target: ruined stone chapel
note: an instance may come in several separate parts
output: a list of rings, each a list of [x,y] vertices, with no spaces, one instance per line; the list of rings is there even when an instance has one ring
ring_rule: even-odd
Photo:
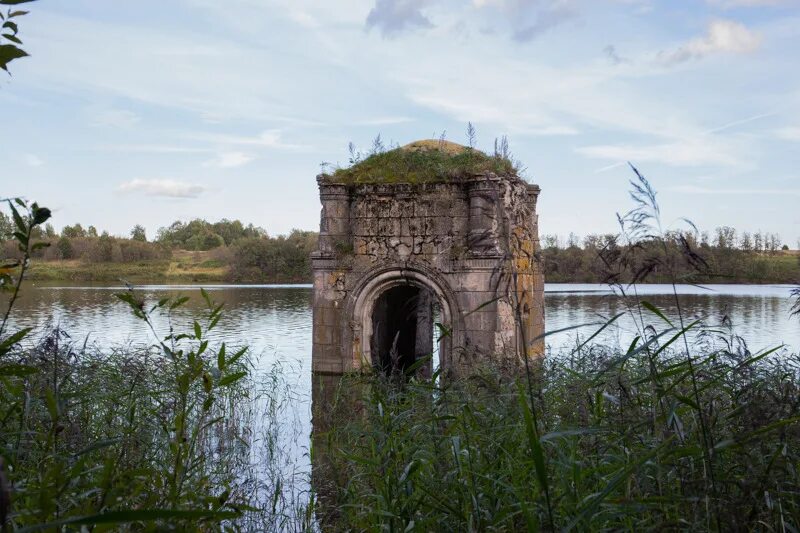
[[[489,155],[454,143],[436,140],[421,141],[369,156],[350,167],[317,177],[322,207],[318,250],[312,254],[313,280],[313,340],[312,369],[315,373],[338,375],[353,371],[403,371],[416,364],[424,373],[439,365],[444,373],[460,374],[482,360],[520,361],[522,357],[536,357],[543,352],[543,276],[539,258],[538,222],[536,208],[540,188],[521,179],[508,159],[499,154]]]

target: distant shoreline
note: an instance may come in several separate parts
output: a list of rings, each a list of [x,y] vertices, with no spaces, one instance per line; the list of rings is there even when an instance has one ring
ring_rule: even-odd
[[[237,279],[232,276],[232,269],[230,265],[212,263],[208,261],[188,262],[180,257],[167,260],[153,260],[122,263],[92,263],[79,260],[61,260],[53,261],[33,260],[26,275],[27,280],[33,282],[125,282],[147,284],[221,283],[234,285],[261,284],[308,284],[312,282],[311,277],[285,276],[242,279]],[[769,279],[762,280],[721,278],[714,280],[704,280],[697,283],[701,285],[793,285],[792,281]],[[591,284],[606,285],[602,280],[566,279],[560,276],[546,276],[545,283],[560,284]],[[669,280],[654,278],[640,285],[669,283]]]

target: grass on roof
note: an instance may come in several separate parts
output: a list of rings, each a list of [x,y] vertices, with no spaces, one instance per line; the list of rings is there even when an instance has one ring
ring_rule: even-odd
[[[348,167],[335,170],[329,177],[333,182],[350,184],[367,183],[425,183],[451,181],[486,172],[493,172],[499,175],[516,175],[517,171],[514,164],[509,158],[501,156],[490,156],[480,151],[447,141],[423,140],[401,147],[372,154]]]

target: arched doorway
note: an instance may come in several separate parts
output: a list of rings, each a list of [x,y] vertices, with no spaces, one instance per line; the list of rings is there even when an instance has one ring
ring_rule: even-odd
[[[353,362],[355,368],[368,368],[389,373],[405,371],[423,356],[429,361],[419,369],[426,376],[440,366],[449,372],[451,346],[457,342],[462,332],[457,305],[447,284],[433,273],[407,268],[386,268],[364,277],[348,307],[350,311],[352,332]]]
[[[413,366],[422,361],[418,372],[428,377],[438,365],[434,358],[439,352],[433,348],[438,342],[435,324],[437,303],[434,295],[429,289],[411,284],[393,286],[382,292],[375,301],[372,312],[372,333],[370,343],[370,351],[374,368],[388,375],[405,374]]]

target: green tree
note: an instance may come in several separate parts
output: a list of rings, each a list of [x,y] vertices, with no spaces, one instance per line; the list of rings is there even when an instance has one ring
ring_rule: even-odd
[[[11,217],[0,211],[0,241],[11,239],[15,230],[15,226],[11,218]]]
[[[147,242],[146,233],[145,228],[141,225],[137,224],[131,231],[130,235],[132,240],[143,242]]]
[[[156,236],[156,241],[178,248],[193,250],[206,250],[214,248],[223,244],[230,245],[240,240],[266,236],[266,231],[251,224],[245,226],[238,220],[223,219],[213,224],[203,219],[195,219],[188,222],[176,221],[169,226],[160,228]]]
[[[8,64],[15,60],[29,55],[19,46],[23,44],[18,35],[19,29],[17,22],[18,17],[28,14],[27,11],[9,8],[4,13],[0,10],[0,21],[2,24],[0,27],[0,68],[9,73]],[[12,6],[24,3],[28,3],[35,0],[0,0],[0,6]]]
[[[70,239],[66,237],[60,237],[56,245],[61,259],[72,259],[74,256],[74,251]]]
[[[82,226],[78,223],[72,226],[67,225],[62,228],[61,236],[72,239],[77,238],[84,238],[88,236],[86,231]]]

